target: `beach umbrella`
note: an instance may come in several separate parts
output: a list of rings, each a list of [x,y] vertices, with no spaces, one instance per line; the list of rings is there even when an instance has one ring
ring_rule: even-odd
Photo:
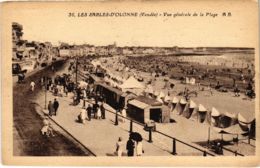
[[[134,140],[134,141],[138,141],[138,142],[143,140],[142,135],[140,133],[136,132],[132,132],[131,134],[130,132],[130,138]]]

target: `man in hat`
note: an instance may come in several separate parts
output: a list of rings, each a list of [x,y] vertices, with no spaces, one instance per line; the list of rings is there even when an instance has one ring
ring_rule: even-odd
[[[49,101],[48,107],[49,115],[52,116],[54,112],[54,109],[52,101]]]
[[[134,156],[134,152],[135,144],[131,137],[129,135],[129,141],[128,139],[126,147],[127,151],[127,155],[130,157]]]
[[[91,118],[92,108],[90,104],[88,104],[88,106],[86,110],[87,110],[88,120],[91,121]]]
[[[59,105],[59,103],[55,97],[53,104],[54,112],[55,117],[56,116]]]

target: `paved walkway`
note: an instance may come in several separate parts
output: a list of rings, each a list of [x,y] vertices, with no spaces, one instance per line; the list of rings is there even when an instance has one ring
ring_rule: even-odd
[[[82,103],[77,106],[70,105],[73,101],[68,97],[57,97],[60,104],[58,111],[57,116],[53,116],[52,119],[54,120],[89,149],[93,152],[98,156],[115,156],[115,149],[116,149],[115,145],[118,139],[118,137],[122,137],[125,144],[128,139],[129,135],[128,131],[129,127],[129,122],[123,123],[119,120],[119,126],[114,126],[114,115],[106,111],[106,120],[99,120],[93,119],[90,121],[86,120],[85,124],[78,123],[76,120],[78,115],[81,111]],[[151,143],[148,143],[146,139],[143,139],[144,156],[168,156],[172,154],[162,149]],[[37,103],[44,107],[44,93],[40,93],[38,98]],[[47,96],[48,100],[53,100],[54,96],[48,91]],[[105,108],[109,108],[107,105]],[[126,155],[126,150],[124,152]],[[125,128],[128,126],[128,129]]]

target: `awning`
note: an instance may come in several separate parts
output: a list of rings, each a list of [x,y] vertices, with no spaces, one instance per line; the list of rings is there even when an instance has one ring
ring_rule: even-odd
[[[140,101],[139,101],[135,99],[128,102],[131,106],[132,105],[141,109],[145,109],[145,108],[149,107],[149,105]]]

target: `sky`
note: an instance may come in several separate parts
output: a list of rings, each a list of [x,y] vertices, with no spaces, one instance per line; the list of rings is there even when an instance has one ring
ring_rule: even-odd
[[[70,5],[63,5],[59,4],[51,5],[49,4],[24,6],[11,12],[10,15],[12,22],[17,22],[23,25],[23,30],[24,34],[23,39],[31,41],[49,41],[56,45],[60,42],[67,42],[71,44],[80,44],[85,43],[97,45],[107,45],[116,42],[118,46],[170,46],[193,47],[203,46],[228,47],[254,47],[256,43],[257,19],[257,9],[255,3],[244,3],[246,4],[232,3],[210,3],[204,7],[202,3],[195,3],[191,6],[178,2],[174,3],[166,3],[162,4],[152,3],[136,3],[128,5],[124,3],[112,5],[107,3],[95,4],[83,4],[74,3]],[[108,11],[121,12],[144,12],[148,13],[152,12],[185,13],[217,13],[219,16],[213,18],[212,16],[196,17],[126,17],[76,17],[72,18],[67,16],[70,11],[76,14],[79,12],[110,12]],[[225,12],[232,12],[232,17],[223,17],[219,15]]]

